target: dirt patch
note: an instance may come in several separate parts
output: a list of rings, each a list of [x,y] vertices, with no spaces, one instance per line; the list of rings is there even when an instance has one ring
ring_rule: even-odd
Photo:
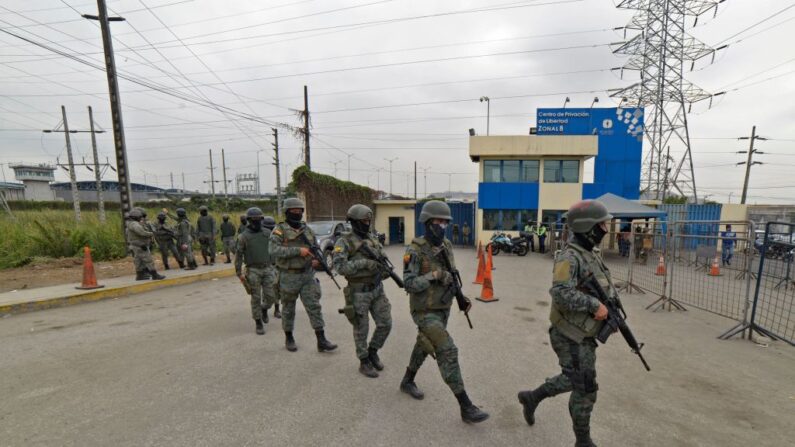
[[[47,259],[37,260],[30,264],[19,268],[0,270],[0,293],[15,290],[44,287],[72,283],[79,284],[82,279],[82,258],[61,258],[59,259]],[[134,275],[134,270],[131,257],[123,259],[94,263],[95,270],[98,280]],[[155,259],[155,266],[158,271],[163,270],[161,260]]]

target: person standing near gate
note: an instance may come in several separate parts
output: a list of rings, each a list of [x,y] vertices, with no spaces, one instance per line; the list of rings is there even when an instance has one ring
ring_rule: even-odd
[[[535,253],[535,247],[534,238],[537,230],[533,221],[528,221],[524,228],[524,232],[526,233],[525,237],[528,242],[531,251]]]
[[[470,238],[471,230],[468,224],[469,223],[465,221],[462,227],[463,243],[464,245],[469,246],[470,242]]]
[[[548,379],[534,390],[518,392],[518,398],[523,408],[523,414],[528,425],[534,425],[537,406],[545,399],[564,393],[571,392],[568,405],[576,441],[575,447],[596,447],[590,436],[590,416],[597,398],[598,387],[595,367],[597,346],[595,338],[602,328],[608,315],[608,308],[595,297],[580,290],[580,281],[593,276],[604,287],[607,293],[618,295],[612,283],[609,271],[598,255],[593,252],[608,232],[607,222],[612,218],[603,204],[595,200],[584,200],[573,205],[567,213],[568,223],[574,235],[566,248],[556,254],[553,272],[553,283],[550,292],[552,299],[550,314],[551,326],[549,330],[550,343],[557,356],[562,373]]]
[[[546,224],[541,224],[538,228],[537,232],[536,233],[538,237],[539,241],[539,253],[543,254],[544,252],[545,254],[545,243],[547,235],[547,228]]]
[[[725,231],[720,234],[722,242],[722,266],[731,265],[731,259],[733,258],[734,248],[737,236],[735,231],[733,233],[731,224],[726,224]]]

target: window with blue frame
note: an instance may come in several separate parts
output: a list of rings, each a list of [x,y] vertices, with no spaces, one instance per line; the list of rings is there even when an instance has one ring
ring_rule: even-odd
[[[544,183],[579,183],[579,160],[544,160]]]
[[[483,183],[537,183],[539,180],[539,160],[484,160]]]
[[[537,210],[505,210],[483,209],[483,230],[494,231],[522,231],[528,220],[535,220],[537,216]]]

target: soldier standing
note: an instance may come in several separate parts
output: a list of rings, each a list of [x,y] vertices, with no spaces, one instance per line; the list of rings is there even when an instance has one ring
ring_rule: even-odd
[[[170,252],[176,260],[180,268],[184,268],[184,264],[182,258],[179,253],[174,242],[175,238],[175,230],[166,223],[167,214],[162,211],[157,214],[157,222],[154,227],[155,233],[155,239],[158,245],[164,267],[167,270],[171,269],[168,263],[168,255]]]
[[[140,280],[151,279],[151,276],[148,271],[143,270],[144,267],[140,265],[139,259],[136,258],[129,244],[127,246],[127,254],[133,257],[133,262],[136,273],[136,280]],[[124,213],[125,236],[125,240],[129,242],[131,237],[129,228],[132,221],[129,215],[129,211]]]
[[[240,234],[246,229],[247,225],[247,221],[246,216],[244,213],[239,216],[240,220],[240,224],[238,228],[237,232],[238,236]]]
[[[486,420],[489,416],[471,402],[465,390],[458,361],[458,350],[452,338],[446,329],[453,299],[450,286],[454,280],[452,272],[448,271],[439,255],[445,252],[454,270],[455,264],[452,252],[452,244],[445,237],[446,228],[452,218],[449,206],[444,202],[433,200],[425,203],[420,213],[419,222],[425,225],[425,236],[415,238],[407,249],[404,259],[404,275],[405,289],[410,295],[410,308],[412,317],[418,328],[417,340],[411,354],[409,365],[400,385],[401,390],[416,399],[423,399],[424,395],[414,382],[417,372],[429,354],[434,355],[443,379],[453,392],[460,405],[461,417],[465,422],[476,423]]]
[[[381,263],[370,256],[385,256],[380,243],[370,230],[373,213],[369,207],[361,204],[355,204],[347,211],[347,219],[351,224],[352,232],[343,233],[337,240],[334,248],[333,263],[337,271],[345,277],[348,283],[344,290],[345,300],[345,315],[353,326],[353,334],[356,350],[356,354],[360,361],[359,372],[368,377],[374,378],[379,376],[378,371],[385,369],[377,353],[383,346],[391,330],[391,306],[384,292],[382,277],[384,268]],[[368,346],[369,322],[370,313],[373,317],[376,327]]]
[[[176,213],[178,222],[175,234],[179,250],[182,253],[183,261],[186,266],[186,270],[193,270],[197,268],[197,265],[194,256],[192,247],[194,230],[187,217],[186,210],[183,208],[177,208]]]
[[[311,245],[315,243],[316,237],[312,230],[302,220],[305,207],[303,202],[296,198],[288,198],[284,202],[286,221],[277,225],[271,234],[269,250],[279,272],[279,293],[283,305],[282,326],[285,333],[285,346],[288,351],[295,352],[297,348],[293,335],[296,301],[300,297],[316,335],[318,352],[334,351],[338,346],[326,339],[324,332],[324,322],[320,303],[321,293],[319,282],[315,277],[315,269],[318,265],[318,261],[312,259]]]
[[[584,200],[573,205],[567,213],[567,221],[573,235],[566,248],[556,253],[553,275],[553,283],[550,293],[552,300],[550,316],[551,324],[549,331],[551,345],[558,357],[562,373],[547,380],[535,390],[519,392],[518,397],[523,407],[524,416],[529,426],[535,423],[534,413],[539,403],[544,399],[570,391],[569,409],[576,438],[575,447],[595,447],[590,437],[590,416],[597,397],[598,386],[596,381],[595,352],[597,345],[595,339],[608,315],[608,310],[596,297],[589,295],[578,289],[581,280],[593,274],[609,295],[617,293],[612,284],[609,271],[601,260],[593,251],[608,232],[607,223],[612,217],[601,202],[593,200]]]
[[[225,213],[222,217],[222,221],[220,228],[224,254],[226,257],[225,263],[231,263],[231,254],[235,252],[236,248],[235,246],[236,232],[237,230],[233,224],[229,220],[229,216]]]
[[[214,218],[208,215],[208,209],[205,205],[199,207],[200,216],[197,221],[197,231],[201,249],[204,265],[208,265],[208,257],[210,265],[214,265],[216,248],[215,243],[216,226]]]
[[[468,246],[470,243],[470,238],[469,240],[471,230],[468,224],[468,222],[464,222],[462,229],[463,240],[463,244]]]
[[[238,250],[235,257],[235,270],[238,277],[247,284],[250,291],[252,317],[255,322],[255,328],[257,335],[265,334],[264,324],[268,322],[267,311],[275,301],[273,286],[275,281],[271,258],[269,252],[269,242],[271,231],[263,226],[264,215],[259,207],[248,208],[247,215],[248,227],[238,238]],[[246,267],[245,276],[242,267],[244,262]]]
[[[145,279],[140,272],[146,271],[151,275],[151,279],[158,280],[166,278],[156,272],[150,251],[150,247],[154,233],[146,229],[145,224],[142,222],[144,213],[140,208],[134,208],[129,213],[130,221],[127,227],[128,241],[129,247],[133,254],[137,273],[136,280],[140,280]]]
[[[269,287],[273,292],[274,318],[279,319],[281,318],[280,305],[279,280],[279,273],[275,266],[273,258],[271,255],[271,263],[267,268],[272,272],[271,276],[273,280]],[[270,235],[275,227],[276,223],[275,219],[271,216],[265,216],[262,223],[263,228],[267,229],[269,238],[270,240]],[[264,320],[267,324],[268,318],[267,313],[267,309],[263,311]]]

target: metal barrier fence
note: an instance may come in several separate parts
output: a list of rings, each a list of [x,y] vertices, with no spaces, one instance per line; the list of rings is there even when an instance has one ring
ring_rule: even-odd
[[[773,339],[783,340],[795,347],[795,284],[792,265],[795,254],[795,223],[771,222],[766,224],[763,242],[754,244],[760,251],[759,263],[756,269],[757,277],[749,319],[745,317],[741,323],[721,336],[725,339],[741,333],[750,337],[752,330]]]

